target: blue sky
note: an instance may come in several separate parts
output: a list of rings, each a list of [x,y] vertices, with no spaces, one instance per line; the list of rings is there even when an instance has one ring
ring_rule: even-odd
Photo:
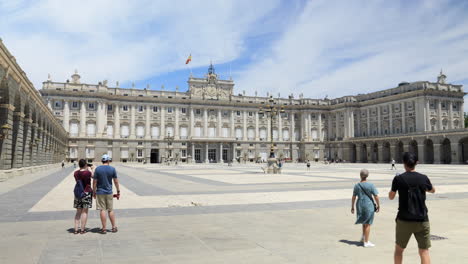
[[[16,1],[0,0],[0,36],[38,89],[50,73],[53,81],[66,81],[76,68],[82,76],[82,82],[94,83],[107,79],[112,86],[118,80],[122,87],[130,87],[134,81],[137,88],[144,88],[148,84],[155,90],[164,85],[166,90],[174,90],[177,85],[180,91],[185,91],[190,70],[184,63],[188,55],[193,54],[190,66],[194,76],[203,77],[211,60],[222,78],[232,77],[235,83],[235,93],[241,93],[265,95],[268,91],[283,96],[302,93],[311,98],[335,97],[370,92],[393,87],[402,81],[435,80],[442,68],[450,83],[468,85],[468,1],[429,0],[395,1],[373,0],[336,1],[332,0],[288,1],[273,0],[239,1],[195,1],[187,0],[155,1],[85,0],[77,1],[47,0],[20,0]],[[468,112],[468,102],[464,108]]]

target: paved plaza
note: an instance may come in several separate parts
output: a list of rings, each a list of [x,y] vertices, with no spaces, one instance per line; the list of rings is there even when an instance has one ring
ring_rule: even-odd
[[[205,164],[170,166],[147,164],[123,164],[116,164],[121,185],[121,199],[114,202],[119,233],[98,234],[100,223],[94,203],[87,226],[91,231],[84,235],[75,235],[70,231],[73,227],[73,168],[69,166],[63,169],[51,164],[50,170],[16,177],[0,182],[0,235],[0,263],[376,263],[392,263],[394,243],[394,221],[398,201],[389,201],[386,197],[395,173],[388,164],[313,164],[309,172],[304,164],[285,164],[282,175],[265,175],[258,164],[211,165]],[[432,234],[446,239],[433,241],[431,252],[433,263],[466,263],[468,256],[466,245],[468,230],[468,165],[421,165],[416,168],[429,176],[437,190],[436,194],[427,195]],[[362,226],[354,224],[355,216],[350,213],[352,187],[358,180],[361,167],[370,170],[369,180],[377,186],[382,200],[382,210],[376,216],[371,232],[371,240],[376,244],[376,248],[364,248],[358,243]],[[413,237],[405,254],[405,263],[418,263],[416,243]],[[403,172],[403,165],[397,165],[397,172]]]

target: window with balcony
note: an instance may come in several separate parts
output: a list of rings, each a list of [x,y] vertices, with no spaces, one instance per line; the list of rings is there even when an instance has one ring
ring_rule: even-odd
[[[140,105],[139,107],[138,105],[138,112],[142,113],[144,110],[144,106]]]
[[[152,110],[154,113],[158,112],[158,107],[157,106],[154,106],[153,105]]]
[[[173,113],[173,107],[167,107],[167,112],[169,113]]]
[[[107,110],[110,111],[114,110],[113,109],[113,105],[112,104],[108,104],[107,106]]]
[[[151,134],[152,138],[158,138],[160,134],[159,129],[159,127],[157,126],[153,126],[151,129]]]
[[[93,103],[89,103],[88,106],[89,111],[90,110],[94,110],[95,108],[95,104]]]
[[[129,108],[129,106],[128,105],[124,105],[123,104],[122,109],[124,112],[128,112]]]
[[[182,114],[186,114],[187,112],[187,108],[181,108],[181,110]]]
[[[142,125],[138,125],[136,128],[136,134],[137,138],[143,138],[145,134],[145,127]]]

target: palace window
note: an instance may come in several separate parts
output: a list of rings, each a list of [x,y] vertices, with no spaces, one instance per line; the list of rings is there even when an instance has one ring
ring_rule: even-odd
[[[78,102],[74,101],[73,103],[72,101],[72,108],[76,108],[74,109],[78,108]]]
[[[172,113],[173,111],[173,107],[167,107],[167,111],[168,113]]]
[[[188,113],[187,112],[187,108],[181,108],[181,112],[184,114]]]
[[[122,108],[123,111],[127,112],[128,110],[128,105],[123,105]]]
[[[158,112],[158,107],[157,106],[153,106],[152,111],[154,112]]]
[[[143,112],[144,108],[145,107],[141,105],[139,106],[138,107],[138,112],[141,112],[139,113]]]
[[[248,112],[249,117],[252,117],[253,116],[253,112]]]
[[[111,104],[107,105],[107,109],[108,111],[112,111],[113,110],[113,106],[114,105]]]
[[[236,111],[236,115],[238,116],[241,116],[241,111]]]
[[[88,109],[93,110],[95,109],[95,104],[93,103],[89,103],[88,105]]]
[[[199,109],[195,109],[195,114],[197,115],[201,115],[201,110]]]

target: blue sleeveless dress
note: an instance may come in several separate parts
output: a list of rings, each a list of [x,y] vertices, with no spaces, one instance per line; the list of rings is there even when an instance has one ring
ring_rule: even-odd
[[[374,207],[373,203],[366,194],[361,188],[365,189],[371,196],[378,195],[378,191],[372,183],[366,182],[362,182],[364,183],[359,183],[354,186],[353,196],[357,196],[358,198],[356,204],[356,213],[357,219],[355,224],[372,224],[374,217]]]

